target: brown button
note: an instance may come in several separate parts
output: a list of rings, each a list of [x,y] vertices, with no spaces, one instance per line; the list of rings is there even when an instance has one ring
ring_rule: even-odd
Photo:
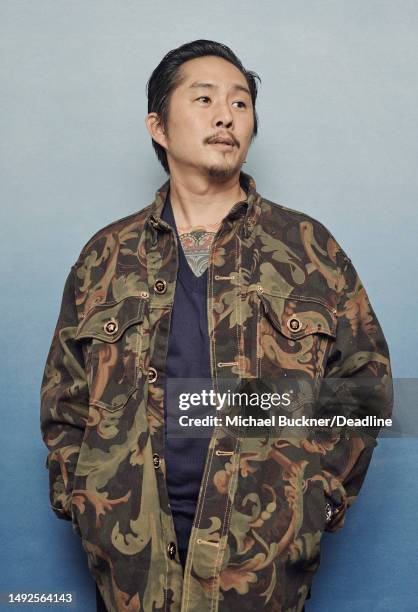
[[[152,383],[156,381],[157,379],[157,372],[155,368],[151,367],[150,367],[148,371],[148,382]]]
[[[104,324],[104,330],[107,334],[111,335],[117,332],[118,328],[118,324],[116,320],[113,318]]]
[[[170,542],[168,546],[167,545],[167,550],[168,556],[170,559],[174,559],[176,555],[176,545],[174,542]]]
[[[290,330],[290,331],[295,332],[299,331],[302,325],[301,324],[300,320],[296,317],[293,316],[287,320],[287,325]]]
[[[156,469],[160,467],[160,458],[158,454],[153,454],[153,460],[154,466]]]
[[[161,279],[157,279],[154,284],[154,288],[155,292],[161,294],[165,293],[167,288],[167,284],[165,280]]]

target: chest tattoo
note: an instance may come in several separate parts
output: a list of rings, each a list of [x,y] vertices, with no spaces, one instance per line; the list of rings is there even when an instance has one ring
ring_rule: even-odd
[[[199,277],[204,273],[208,266],[209,259],[212,243],[219,227],[220,223],[209,225],[204,226],[184,227],[178,227],[177,229],[184,253],[190,267],[195,275]]]

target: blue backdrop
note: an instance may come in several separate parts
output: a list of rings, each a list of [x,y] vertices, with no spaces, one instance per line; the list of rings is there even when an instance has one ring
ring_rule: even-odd
[[[417,229],[418,78],[416,68],[418,3],[411,1],[359,0],[210,1],[210,5],[189,0],[152,2],[116,1],[3,0],[0,4],[1,140],[1,284],[3,349],[1,353],[2,427],[0,591],[75,592],[77,611],[95,610],[94,586],[80,542],[68,523],[56,519],[49,507],[46,455],[39,428],[39,387],[58,312],[65,278],[85,242],[101,227],[147,205],[166,176],[156,158],[143,122],[147,107],[144,83],[167,50],[197,38],[209,38],[229,44],[249,69],[257,70],[262,79],[258,105],[260,129],[244,168],[256,179],[258,191],[269,199],[310,214],[325,224],[350,256],[366,288],[389,343],[395,377],[417,379]],[[348,515],[344,531],[324,536],[321,565],[307,607],[308,612],[383,611],[409,612],[417,609],[418,544],[416,471],[418,448],[416,436],[380,440],[360,496]],[[409,411],[417,410],[414,392]]]

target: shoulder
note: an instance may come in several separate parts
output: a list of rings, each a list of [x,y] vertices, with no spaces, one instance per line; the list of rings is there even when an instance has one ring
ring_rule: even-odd
[[[94,253],[98,254],[104,251],[111,251],[117,249],[127,241],[134,239],[138,240],[145,226],[145,223],[152,205],[152,203],[142,209],[113,221],[98,229],[85,243],[82,247],[76,264],[90,255]]]
[[[261,206],[261,213],[260,220],[264,228],[268,230],[268,226],[271,224],[276,228],[288,228],[293,227],[305,231],[309,226],[314,232],[325,236],[334,238],[330,230],[318,219],[303,211],[291,208],[262,197]]]
[[[146,290],[146,282],[144,278],[146,268],[143,262],[143,244],[142,239],[146,222],[152,203],[143,209],[113,221],[96,231],[84,245],[81,250],[77,260],[72,267],[75,300],[80,321],[96,304],[112,303],[119,301],[129,294]]]
[[[335,264],[338,262],[343,263],[351,260],[328,227],[318,219],[303,211],[291,208],[262,197],[260,204],[261,210],[259,221],[262,233],[267,240],[278,240],[283,242],[298,253],[308,255],[310,260],[316,257],[324,258]]]

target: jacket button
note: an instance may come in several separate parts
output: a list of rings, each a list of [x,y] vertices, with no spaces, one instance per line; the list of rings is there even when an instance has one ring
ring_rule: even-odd
[[[167,288],[167,284],[165,280],[161,279],[157,279],[154,284],[154,289],[156,293],[161,294],[165,293]]]
[[[293,332],[299,331],[300,327],[301,329],[301,324],[300,320],[296,317],[292,316],[292,317],[288,319],[287,324],[288,328]]]
[[[156,469],[159,468],[160,464],[160,458],[158,454],[153,454],[153,460],[154,466]]]
[[[103,327],[105,332],[110,335],[116,333],[118,329],[118,325],[117,321],[113,318],[106,322]]]
[[[326,502],[325,507],[325,521],[327,524],[331,521],[333,514],[332,506],[331,506],[330,502]]]
[[[171,541],[167,547],[167,550],[168,556],[170,559],[174,559],[176,555],[176,547],[175,543],[172,542]]]
[[[148,382],[150,383],[154,383],[157,379],[157,372],[155,368],[151,367],[150,367],[148,371]]]

